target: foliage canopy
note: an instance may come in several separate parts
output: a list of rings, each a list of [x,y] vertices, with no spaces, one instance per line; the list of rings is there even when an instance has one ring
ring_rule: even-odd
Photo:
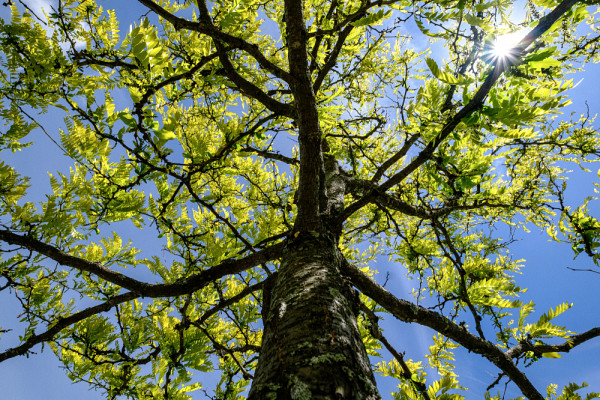
[[[600,327],[578,334],[552,321],[572,305],[560,304],[536,320],[530,317],[535,304],[520,300],[525,290],[514,282],[524,263],[509,256],[510,236],[521,227],[540,227],[556,240],[571,243],[573,252],[600,263],[600,222],[588,213],[587,203],[571,207],[565,201],[567,169],[599,160],[599,136],[589,112],[567,118],[561,112],[581,64],[598,62],[598,6],[589,1],[528,0],[519,22],[515,22],[513,1],[293,0],[169,1],[138,0],[133,17],[130,3],[60,0],[42,12],[25,1],[12,0],[2,7],[11,14],[0,24],[0,151],[21,152],[34,140],[52,143],[47,152],[67,166],[49,172],[49,187],[31,187],[24,172],[0,160],[0,290],[20,308],[20,320],[2,328],[3,337],[19,343],[0,352],[0,361],[30,353],[39,343],[47,343],[67,369],[69,377],[105,391],[109,398],[191,398],[213,370],[219,375],[213,398],[230,399],[245,397],[260,364],[269,362],[261,343],[269,321],[285,312],[284,277],[297,259],[294,245],[325,237],[334,242],[336,276],[306,272],[306,282],[323,279],[331,296],[355,314],[325,312],[325,317],[356,325],[366,352],[377,362],[375,373],[398,379],[394,399],[460,399],[466,394],[454,369],[454,349],[460,346],[489,360],[499,371],[485,398],[502,398],[499,382],[512,381],[526,398],[574,399],[581,386],[535,388],[521,366],[550,359],[600,335]],[[431,352],[416,360],[405,359],[377,326],[382,317],[423,325],[433,329]],[[408,294],[376,284],[369,265],[382,255],[419,282],[412,301],[400,300]],[[305,366],[344,364],[338,353],[311,354],[309,339],[286,351],[306,354]],[[505,56],[493,53],[494,41],[506,33],[525,32]],[[288,376],[290,398],[307,398],[314,389],[291,372]],[[328,398],[367,398],[344,393],[340,386]],[[320,303],[307,302],[308,315],[321,313]]]

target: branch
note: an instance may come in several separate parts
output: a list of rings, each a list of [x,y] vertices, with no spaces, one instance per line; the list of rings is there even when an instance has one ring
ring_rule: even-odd
[[[120,304],[134,299],[141,296],[133,292],[128,292],[111,298],[105,302],[95,306],[88,308],[64,318],[60,318],[53,326],[43,333],[29,337],[24,343],[19,346],[12,348],[0,353],[0,362],[17,356],[26,354],[32,347],[40,343],[52,340],[56,334],[67,327],[98,313],[105,312]]]
[[[335,65],[338,57],[343,47],[344,42],[351,32],[354,27],[352,25],[348,25],[340,34],[334,48],[331,53],[327,57],[325,63],[319,72],[315,80],[313,85],[315,93],[319,91],[322,84],[324,80],[328,74]],[[357,21],[360,17],[358,14],[356,18]],[[365,9],[364,12],[361,16],[367,11]]]
[[[417,217],[422,219],[431,220],[447,215],[455,211],[465,211],[481,209],[504,208],[517,207],[513,204],[509,204],[495,203],[484,200],[479,200],[474,204],[456,204],[455,199],[449,199],[448,204],[444,204],[440,207],[430,209],[423,207],[415,206],[406,202],[391,194],[380,191],[380,187],[375,184],[370,180],[364,180],[351,177],[345,176],[348,192],[357,197],[368,195],[372,198],[371,202],[387,208],[401,212],[405,215]]]
[[[372,299],[401,321],[411,323],[415,322],[421,325],[429,327],[458,343],[468,350],[483,356],[503,371],[519,388],[528,399],[537,400],[545,399],[536,389],[523,372],[519,370],[508,355],[504,353],[491,342],[472,334],[465,328],[436,312],[424,308],[407,301],[399,299],[375,282],[356,267],[346,262],[341,263],[343,271],[360,291]]]
[[[295,112],[292,106],[275,100],[258,87],[240,75],[231,62],[224,48],[216,41],[216,45],[219,56],[219,60],[223,66],[225,72],[225,76],[231,80],[239,89],[243,93],[257,100],[270,110],[276,114],[284,115],[290,118],[295,118]]]
[[[219,303],[214,306],[209,310],[202,315],[198,320],[193,321],[189,321],[184,327],[192,325],[202,329],[201,325],[212,316],[227,307],[236,303],[251,294],[259,290],[263,290],[263,286],[270,284],[276,280],[277,273],[271,275],[264,280],[253,285],[248,286],[241,291],[236,295],[230,298],[223,300]]]
[[[600,271],[598,271],[590,269],[582,269],[570,267],[567,267],[567,269],[578,272],[590,272],[598,274],[600,274]]]
[[[209,19],[202,22],[195,22],[175,16],[151,0],[139,0],[137,1],[173,25],[176,30],[185,29],[207,35],[216,40],[229,44],[234,47],[244,51],[252,56],[259,64],[264,69],[271,73],[275,76],[289,83],[293,78],[288,72],[282,69],[268,60],[260,50],[258,46],[247,42],[245,40],[223,32],[213,25]]]
[[[324,64],[321,68],[314,82],[314,92],[317,93],[322,85],[324,80],[328,74],[335,65],[338,57],[343,47],[345,41],[355,27],[351,23],[357,21],[366,16],[367,13],[371,8],[394,4],[398,2],[398,0],[383,1],[384,0],[379,0],[371,2],[366,2],[355,12],[347,16],[345,20],[330,30],[319,30],[313,34],[318,37],[313,50],[313,59],[317,52],[316,43],[320,43],[320,40],[324,34],[330,34],[337,31],[339,34],[338,39],[332,50],[327,56]]]
[[[133,291],[118,295],[98,305],[85,309],[67,317],[61,318],[50,328],[40,334],[29,337],[25,342],[18,346],[0,353],[0,362],[17,356],[26,354],[31,348],[40,343],[50,341],[62,330],[93,315],[107,311],[120,304],[141,297],[172,297],[191,293],[200,289],[209,283],[227,274],[237,273],[256,265],[279,257],[283,248],[283,243],[276,244],[266,249],[250,255],[240,260],[232,261],[226,261],[210,269],[201,272],[188,278],[179,280],[171,284],[149,284],[141,282],[105,268],[99,263],[92,262],[75,257],[35,239],[18,235],[4,230],[0,230],[0,239],[8,243],[21,246],[40,253],[62,264],[97,275],[108,281],[127,288]],[[247,288],[237,295],[217,305],[204,316],[202,320],[262,287],[264,281]],[[270,276],[267,280],[274,279]]]
[[[241,76],[237,72],[230,62],[227,56],[220,47],[222,47],[221,43],[227,44],[232,48],[240,49],[251,55],[258,63],[261,67],[271,73],[275,76],[289,83],[292,79],[291,75],[268,60],[266,58],[259,49],[258,46],[247,42],[237,37],[224,33],[214,26],[210,18],[207,14],[208,10],[201,10],[201,21],[196,22],[175,16],[151,0],[137,0],[142,4],[173,25],[176,30],[185,29],[207,35],[213,39],[218,50],[220,60],[223,65],[227,77],[239,88],[241,92],[257,100],[270,110],[278,114],[294,118],[294,113],[293,109],[290,105],[277,101],[268,95],[258,87]]]
[[[378,182],[386,171],[393,165],[406,155],[420,136],[421,135],[415,134],[405,141],[405,142],[400,150],[382,164],[377,170],[373,176],[371,180],[374,184]]]
[[[321,212],[326,209],[325,175],[322,145],[322,134],[319,119],[318,108],[309,67],[307,48],[308,42],[303,4],[297,0],[284,0],[284,14],[286,29],[286,38],[288,49],[287,55],[290,72],[295,78],[290,84],[294,100],[294,106],[297,116],[299,155],[299,177],[297,187],[297,196],[298,211],[294,223],[294,231],[318,231],[321,227]]]
[[[256,154],[262,157],[274,160],[283,162],[290,165],[299,165],[299,160],[274,152],[259,149],[247,146],[238,150],[241,152],[244,152]]]
[[[373,202],[397,211],[399,211],[406,215],[418,217],[424,219],[432,219],[434,216],[431,211],[421,207],[417,207],[403,201],[392,195],[380,191],[378,186],[369,180],[365,180],[349,177],[345,177],[347,190],[350,193],[358,197],[362,196],[366,193],[371,196]]]
[[[263,250],[258,251],[238,260],[226,260],[217,265],[202,271],[187,278],[183,278],[168,284],[151,284],[139,281],[107,268],[100,263],[90,261],[74,256],[29,236],[18,235],[6,230],[0,230],[0,240],[10,244],[23,247],[46,256],[63,265],[82,271],[90,273],[116,285],[136,293],[137,296],[153,298],[158,297],[173,297],[191,293],[200,289],[210,282],[220,278],[226,275],[238,273],[265,262],[271,261],[280,257],[283,249],[283,243],[276,244]]]
[[[152,95],[164,87],[168,85],[173,84],[181,80],[186,79],[190,79],[202,68],[211,61],[218,57],[218,53],[213,53],[212,55],[206,56],[201,57],[200,61],[197,63],[187,71],[179,74],[174,75],[158,83],[154,86],[150,87],[142,97],[140,101],[136,102],[140,105],[144,105]]]
[[[109,68],[119,68],[117,67],[126,68],[132,70],[138,70],[139,68],[136,64],[129,63],[119,59],[109,60],[104,60],[91,57],[93,56],[86,50],[81,51],[75,51],[73,58],[77,66],[87,66],[92,65],[101,66]]]
[[[555,345],[540,344],[536,345],[528,342],[524,342],[509,349],[505,353],[509,358],[514,358],[526,352],[530,351],[539,356],[544,353],[555,352],[568,352],[575,347],[587,341],[600,336],[600,326],[589,330],[583,333],[569,337],[564,343]]]
[[[526,50],[530,44],[540,37],[579,0],[565,0],[547,15],[540,19],[538,25],[529,32],[514,49],[515,62],[497,62],[469,103],[452,116],[433,140],[404,168],[378,187],[378,192],[384,192],[401,182],[413,172],[431,158],[437,148],[454,130],[462,120],[481,108],[489,92],[504,71],[519,63],[521,58],[526,54]],[[376,196],[375,192],[371,192],[346,208],[339,218],[344,221],[357,211],[373,201]]]
[[[397,361],[402,369],[402,376],[416,388],[422,396],[424,400],[431,400],[427,392],[427,387],[424,382],[417,381],[413,380],[413,374],[409,367],[404,360],[404,356],[397,351],[388,341],[382,333],[378,323],[378,318],[374,312],[361,302],[360,305],[360,310],[364,312],[370,322],[369,329],[370,332],[373,337],[381,342]]]

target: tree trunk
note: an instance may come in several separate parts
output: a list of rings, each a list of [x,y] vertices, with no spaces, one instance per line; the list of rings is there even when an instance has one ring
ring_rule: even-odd
[[[340,274],[340,255],[334,237],[315,232],[303,232],[289,240],[285,249],[277,280],[265,300],[270,304],[264,316],[264,329],[262,347],[252,386],[249,395],[249,400],[270,399],[276,400],[359,399],[380,400],[368,357],[358,329],[356,314],[358,310],[358,297]]]

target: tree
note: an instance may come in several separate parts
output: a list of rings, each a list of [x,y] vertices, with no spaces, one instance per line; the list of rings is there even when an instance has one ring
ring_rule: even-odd
[[[68,171],[49,172],[50,188],[40,201],[28,186],[28,179],[5,162],[0,163],[2,296],[14,297],[20,306],[19,345],[1,351],[0,360],[29,354],[37,344],[47,344],[63,363],[70,378],[104,390],[109,398],[187,398],[202,385],[191,373],[217,371],[220,380],[213,398],[288,399],[379,399],[370,357],[381,357],[376,373],[398,378],[397,398],[431,399],[462,398],[460,380],[453,370],[453,349],[460,346],[494,364],[499,374],[488,390],[492,399],[499,381],[512,381],[529,400],[545,398],[524,373],[523,365],[554,357],[600,335],[600,326],[578,334],[551,321],[571,306],[565,303],[532,320],[533,302],[522,302],[514,277],[523,264],[508,253],[514,230],[533,226],[545,229],[553,239],[571,243],[573,251],[599,262],[600,222],[589,214],[587,203],[572,207],[565,201],[567,165],[597,161],[599,136],[588,113],[570,120],[559,116],[573,82],[567,78],[584,63],[598,61],[597,6],[585,1],[529,0],[524,22],[511,21],[512,2],[369,0],[343,2],[238,0],[227,2],[138,0],[139,19],[116,19],[132,2],[106,11],[92,0],[60,0],[43,14],[25,1],[6,1],[12,16],[0,26],[2,150],[20,151],[34,134],[45,133],[71,165]],[[377,326],[382,316],[431,328],[435,338],[427,359],[440,378],[427,378],[422,363],[406,359]],[[412,302],[375,282],[369,263],[381,255],[388,256],[421,284]],[[495,53],[494,39],[524,29],[526,33],[505,55]],[[64,130],[48,124],[49,114],[64,116]],[[577,398],[578,384],[565,387],[560,398]],[[413,43],[429,39],[432,52]],[[380,351],[383,346],[394,357],[388,362]]]

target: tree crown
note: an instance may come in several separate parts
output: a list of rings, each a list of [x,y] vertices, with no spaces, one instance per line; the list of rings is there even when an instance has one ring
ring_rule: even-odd
[[[525,265],[507,252],[517,229],[535,226],[546,230],[552,239],[571,243],[575,255],[583,254],[599,264],[600,222],[588,213],[588,203],[574,205],[566,201],[568,169],[598,160],[598,136],[592,114],[564,116],[573,79],[585,63],[598,62],[597,6],[581,1],[527,0],[525,15],[515,23],[512,2],[410,1],[168,1],[138,0],[135,19],[119,19],[125,5],[62,0],[42,12],[22,2],[5,6],[12,15],[0,25],[0,116],[5,125],[0,138],[1,150],[23,153],[31,140],[49,143],[42,152],[68,161],[57,171],[48,171],[50,185],[44,193],[8,162],[0,162],[0,266],[3,295],[15,297],[21,310],[19,344],[0,353],[0,360],[28,353],[39,343],[48,343],[74,380],[85,381],[114,398],[187,398],[203,385],[193,372],[220,371],[215,397],[233,399],[243,395],[253,377],[261,342],[267,287],[275,282],[287,245],[314,237],[326,237],[340,249],[344,278],[360,292],[357,322],[368,354],[381,359],[375,371],[398,379],[397,398],[462,398],[460,380],[453,368],[453,349],[460,346],[486,357],[502,371],[488,390],[491,399],[501,379],[512,380],[528,398],[543,398],[516,365],[555,356],[598,335],[598,327],[578,334],[551,321],[571,306],[563,303],[534,321],[532,303],[520,299],[526,289],[518,286],[514,277]],[[436,330],[427,360],[441,378],[428,378],[422,360],[406,360],[381,333],[376,320],[386,314]],[[394,287],[388,292],[372,280],[370,264],[383,255],[419,282],[412,304]],[[518,41],[501,55],[495,50],[504,33],[522,32]],[[570,385],[559,398],[566,398],[579,387]]]

